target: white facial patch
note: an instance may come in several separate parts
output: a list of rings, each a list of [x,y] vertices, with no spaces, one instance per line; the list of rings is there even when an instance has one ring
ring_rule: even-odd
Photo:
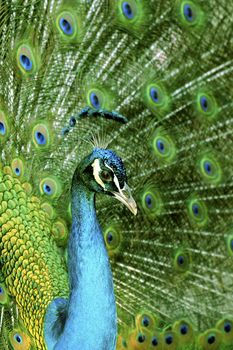
[[[105,190],[105,185],[103,181],[101,179],[99,175],[99,174],[101,171],[101,169],[99,159],[95,159],[95,160],[92,164],[93,170],[93,174],[96,182]]]

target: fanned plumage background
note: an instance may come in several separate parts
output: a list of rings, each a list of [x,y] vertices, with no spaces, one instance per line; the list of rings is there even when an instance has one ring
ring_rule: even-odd
[[[42,323],[46,306],[54,296],[67,296],[66,247],[71,220],[69,192],[73,173],[80,160],[96,145],[113,149],[124,161],[132,191],[138,205],[138,215],[134,217],[116,201],[101,195],[97,200],[98,216],[102,226],[112,265],[118,312],[119,341],[116,349],[233,349],[233,272],[232,268],[233,244],[233,184],[232,180],[233,164],[232,153],[233,71],[233,5],[231,1],[204,0],[110,1],[13,1],[1,0],[0,5],[0,139],[2,172],[0,186],[1,253],[0,257],[1,271],[0,301],[1,305],[0,332],[0,349],[44,349]],[[113,121],[90,118],[78,120],[73,127],[72,119],[86,106],[116,111],[128,118],[128,124],[120,125]],[[23,344],[17,341],[17,335],[23,339]]]

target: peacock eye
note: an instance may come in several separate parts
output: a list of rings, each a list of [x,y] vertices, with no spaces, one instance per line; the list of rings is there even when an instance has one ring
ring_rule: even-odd
[[[101,178],[105,181],[109,182],[113,180],[112,179],[111,174],[107,171],[102,171],[101,174]]]

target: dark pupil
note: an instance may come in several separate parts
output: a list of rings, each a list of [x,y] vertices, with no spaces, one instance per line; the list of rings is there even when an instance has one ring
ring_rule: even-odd
[[[30,59],[25,55],[21,55],[21,58],[22,62],[26,68],[29,68],[30,66]]]
[[[46,185],[45,188],[47,192],[51,192],[51,189],[49,185]]]
[[[151,88],[150,93],[150,95],[152,99],[154,102],[158,102],[159,100],[158,92],[157,89],[153,88]]]
[[[183,256],[179,256],[178,259],[178,263],[181,265],[185,264],[184,263],[184,257]]]
[[[3,290],[0,286],[0,292],[2,295],[3,291]]]
[[[193,209],[192,207],[194,215],[197,216],[199,213],[199,209],[197,204],[193,205]]]
[[[16,341],[19,343],[21,343],[21,339],[17,334],[16,339]]]
[[[143,320],[143,324],[146,328],[147,327],[149,326],[149,322],[148,318],[144,318]]]
[[[113,240],[113,235],[110,231],[107,236],[107,239],[110,244]]]
[[[173,340],[172,336],[167,336],[166,339],[166,344],[170,345],[171,343],[172,345]]]
[[[157,100],[158,98],[158,94],[156,90],[153,90],[152,94],[154,99]]]
[[[156,338],[153,338],[152,343],[153,347],[154,346],[158,345],[158,342]]]
[[[213,344],[215,341],[215,336],[212,336],[208,337],[208,344]]]
[[[206,162],[205,165],[205,169],[208,174],[210,174],[212,169],[211,168],[211,164],[208,162]]]
[[[206,111],[208,110],[208,101],[206,97],[204,96],[202,97],[201,98],[201,105],[203,110]]]
[[[153,204],[152,196],[150,195],[151,194],[147,195],[145,199],[147,207],[150,208],[152,208]]]
[[[69,22],[65,19],[62,20],[62,25],[64,29],[68,32],[71,30],[71,26]]]
[[[0,123],[0,131],[4,131],[5,129],[4,125],[1,121]]]
[[[145,340],[145,336],[143,335],[139,335],[138,340],[139,343],[143,343]]]
[[[37,132],[37,138],[40,143],[43,143],[45,139],[44,135],[40,132]]]
[[[180,331],[182,335],[183,335],[187,334],[188,330],[186,325],[185,325],[181,326],[181,327]]]
[[[17,173],[18,175],[20,171],[19,168],[15,168],[16,175]]]
[[[123,10],[125,14],[128,18],[132,18],[133,16],[132,17],[133,13],[130,5],[128,2],[124,2],[126,3],[123,3]]]
[[[186,12],[187,10],[187,14],[188,18],[192,19],[193,15],[193,14],[192,10],[190,6],[188,6]]]
[[[157,141],[157,146],[159,151],[163,152],[165,148],[164,143],[160,140]]]
[[[228,333],[231,331],[231,327],[230,323],[226,323],[224,327],[225,332]]]
[[[97,94],[93,92],[92,94],[91,92],[90,99],[91,103],[93,107],[97,109],[101,107],[100,104],[99,98],[98,98]]]

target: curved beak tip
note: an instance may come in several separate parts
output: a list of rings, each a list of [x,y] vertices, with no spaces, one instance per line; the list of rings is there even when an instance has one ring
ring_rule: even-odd
[[[132,198],[130,187],[129,189],[128,185],[125,185],[124,189],[123,189],[118,192],[112,192],[115,197],[116,198],[121,202],[136,216],[137,214],[137,205],[133,197]]]

